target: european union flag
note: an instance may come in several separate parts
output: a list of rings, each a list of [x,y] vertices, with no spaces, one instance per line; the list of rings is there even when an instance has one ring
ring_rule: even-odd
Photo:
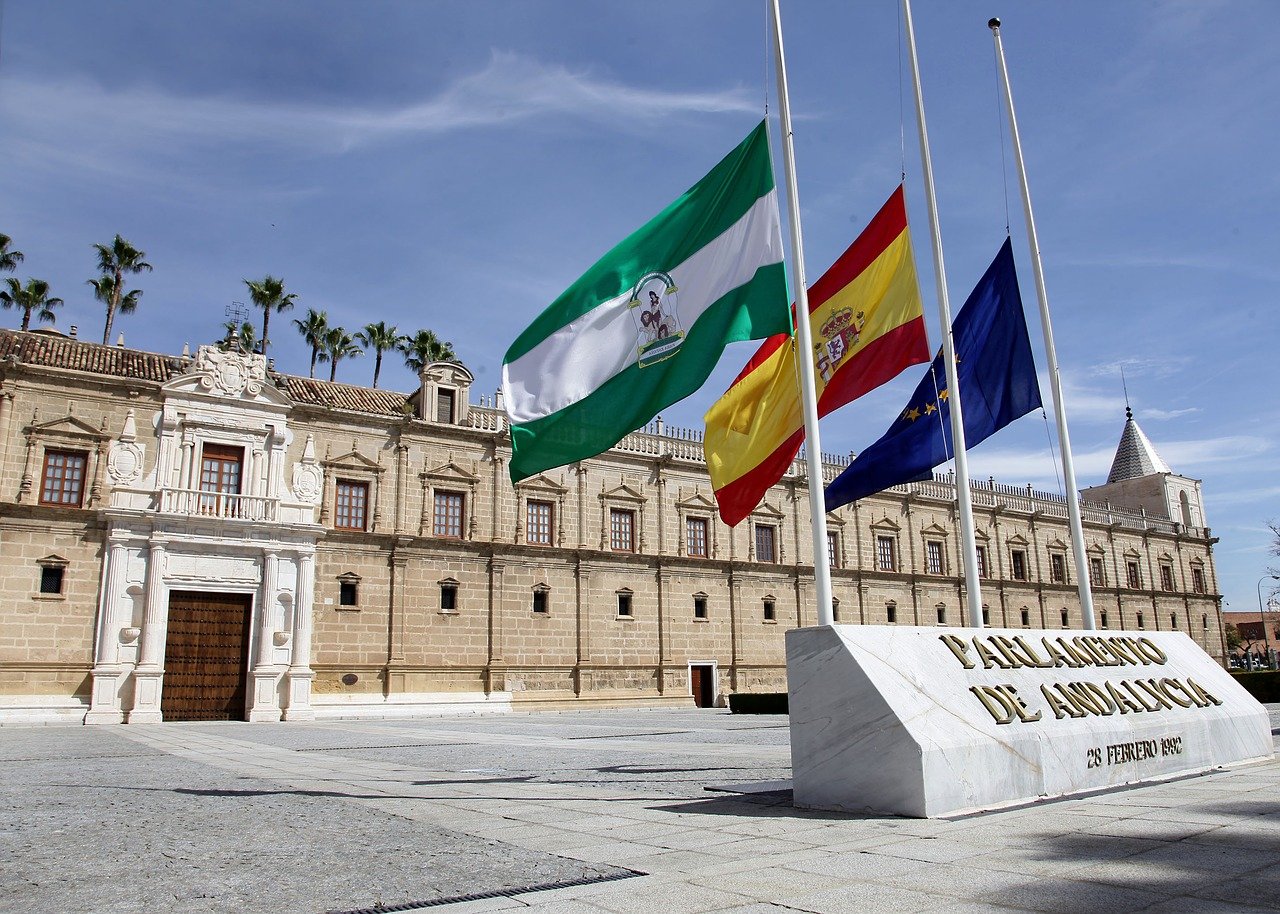
[[[1015,270],[1010,239],[1006,239],[999,253],[952,322],[967,446],[971,448],[1014,420],[1042,406]],[[860,454],[825,490],[825,504],[829,511],[896,484],[927,478],[931,470],[954,456],[944,358],[938,354],[907,405],[885,434]]]

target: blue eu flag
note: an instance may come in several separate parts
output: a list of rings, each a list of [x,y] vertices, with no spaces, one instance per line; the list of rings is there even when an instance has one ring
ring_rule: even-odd
[[[1042,406],[1014,265],[1010,239],[1006,239],[999,253],[952,322],[967,447],[973,447],[1014,420]],[[860,454],[825,490],[826,510],[832,510],[896,484],[928,478],[930,471],[954,456],[945,369],[939,353],[906,406],[885,434]]]

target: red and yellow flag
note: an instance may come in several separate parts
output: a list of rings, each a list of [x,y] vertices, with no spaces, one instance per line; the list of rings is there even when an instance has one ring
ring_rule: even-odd
[[[930,361],[902,189],[900,185],[858,238],[809,290],[809,310],[813,339],[819,416],[825,415],[893,378],[908,366]],[[720,400],[706,414],[705,456],[722,519],[733,527],[756,507],[768,489],[780,480],[796,455],[805,435],[799,385],[797,341],[786,333],[767,338]]]

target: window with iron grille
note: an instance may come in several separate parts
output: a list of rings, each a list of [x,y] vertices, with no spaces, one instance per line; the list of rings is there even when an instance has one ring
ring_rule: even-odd
[[[87,455],[83,452],[47,450],[45,454],[41,488],[40,504],[78,507],[82,504]]]
[[[892,536],[877,536],[876,540],[877,562],[877,569],[881,571],[887,571],[891,572],[896,570],[895,541]]]
[[[1163,564],[1160,567],[1161,580],[1162,588],[1167,591],[1175,590],[1173,569],[1171,565]]]
[[[49,595],[63,594],[63,589],[65,568],[60,565],[42,565],[41,570],[40,586],[39,593]]]
[[[436,419],[437,423],[452,424],[455,420],[455,390],[437,387],[436,398]]]
[[[776,546],[776,527],[758,523],[755,527],[755,542],[756,560],[760,562],[773,563],[777,561]]]
[[[464,496],[462,493],[437,491],[434,496],[434,511],[433,534],[437,536],[455,538],[461,538],[463,527]]]
[[[551,502],[530,499],[527,503],[526,515],[526,539],[529,544],[540,545],[553,545],[553,506]]]
[[[635,511],[620,509],[615,509],[610,510],[610,534],[611,549],[616,552],[635,552]]]
[[[1066,579],[1066,568],[1065,555],[1055,552],[1049,554],[1050,564],[1051,582],[1056,583],[1065,583]]]
[[[839,553],[838,544],[838,534],[832,531],[828,531],[827,536],[827,543],[828,559],[830,567],[839,567],[838,558]]]
[[[978,572],[979,578],[984,579],[988,577],[987,562],[987,552],[985,546],[979,545],[976,548]]]
[[[1013,579],[1023,581],[1027,580],[1027,573],[1026,552],[1022,550],[1011,550],[1011,567]]]
[[[336,529],[360,531],[366,530],[367,509],[369,487],[367,483],[344,480],[338,480],[335,489],[335,516],[334,525]]]
[[[706,518],[698,517],[688,517],[686,521],[687,540],[686,545],[688,557],[708,557],[708,522]]]
[[[938,541],[926,541],[926,569],[928,574],[941,575],[943,572],[943,552],[942,543]]]
[[[1090,558],[1090,572],[1093,584],[1101,586],[1105,584],[1105,578],[1104,567],[1102,559],[1097,557]]]
[[[1206,592],[1205,576],[1202,568],[1197,567],[1192,567],[1192,580],[1194,593],[1203,594]]]
[[[1126,563],[1128,586],[1133,589],[1140,589],[1142,584],[1139,565],[1136,561],[1131,561]]]

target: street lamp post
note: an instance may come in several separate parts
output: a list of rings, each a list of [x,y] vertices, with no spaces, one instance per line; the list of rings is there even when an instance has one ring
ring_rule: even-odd
[[[1280,576],[1273,574],[1266,574],[1261,577],[1257,584],[1257,593],[1258,597],[1260,621],[1264,637],[1264,649],[1268,668],[1272,668],[1269,640],[1269,636],[1261,592],[1261,585],[1264,580],[1275,580],[1280,581]]]

